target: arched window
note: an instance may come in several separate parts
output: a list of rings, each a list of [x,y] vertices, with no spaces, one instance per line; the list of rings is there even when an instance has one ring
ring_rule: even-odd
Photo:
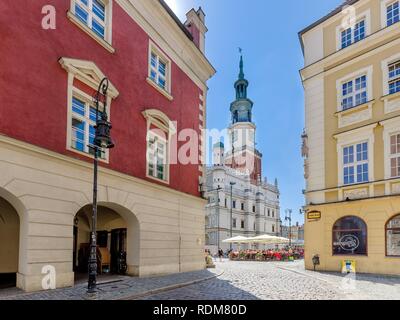
[[[385,227],[386,237],[386,255],[389,256],[395,256],[400,257],[400,215],[397,215],[389,220]]]
[[[333,251],[333,255],[367,255],[367,228],[365,222],[361,219],[355,216],[348,216],[340,219],[334,224],[333,229],[333,239],[332,243]]]

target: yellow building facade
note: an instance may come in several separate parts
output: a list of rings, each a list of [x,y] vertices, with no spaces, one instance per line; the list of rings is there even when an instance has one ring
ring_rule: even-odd
[[[303,150],[306,184],[305,260],[307,269],[313,269],[313,257],[319,254],[320,260],[319,270],[340,271],[343,260],[355,260],[358,273],[400,274],[400,45],[399,0],[350,0],[299,33],[306,66],[300,71],[305,93],[305,132],[303,136]]]

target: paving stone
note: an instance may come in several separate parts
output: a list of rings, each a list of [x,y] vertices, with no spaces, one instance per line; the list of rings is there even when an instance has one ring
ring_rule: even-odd
[[[89,296],[86,292],[86,283],[79,284],[72,288],[67,288],[50,291],[26,294],[16,289],[0,290],[0,300],[87,300],[91,299],[104,300],[138,298],[138,294],[142,300],[283,300],[331,300],[366,299],[370,300],[389,299],[400,300],[400,277],[388,277],[372,275],[355,275],[347,276],[337,273],[314,272],[305,270],[303,261],[289,262],[234,262],[226,260],[222,262],[217,261],[215,269],[171,275],[162,277],[140,278],[123,277],[117,282],[99,285],[98,293],[94,296]],[[221,276],[184,287],[146,296],[145,294],[158,289],[204,279],[221,273],[224,272]]]
[[[253,300],[257,299],[268,300],[344,300],[351,299],[355,300],[362,299],[400,299],[400,278],[392,277],[384,277],[368,275],[356,275],[355,280],[341,274],[319,273],[304,270],[304,265],[302,261],[290,262],[237,262],[225,261],[216,263],[216,271],[225,270],[224,274],[216,279],[143,298],[147,300],[238,300]]]

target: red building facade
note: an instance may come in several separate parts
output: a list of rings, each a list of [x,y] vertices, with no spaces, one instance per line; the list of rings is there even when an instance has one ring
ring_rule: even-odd
[[[51,7],[46,0],[22,0],[17,3],[8,0],[0,2],[0,95],[0,148],[14,151],[2,153],[0,172],[11,176],[0,183],[2,201],[19,215],[19,226],[26,224],[27,231],[20,230],[17,262],[11,267],[0,268],[0,273],[17,273],[17,286],[30,290],[39,290],[38,277],[40,266],[27,244],[32,234],[38,242],[34,254],[42,250],[51,237],[57,237],[57,232],[46,227],[48,223],[60,226],[64,233],[72,235],[72,228],[81,228],[75,217],[78,212],[84,216],[90,194],[88,188],[92,158],[87,146],[93,137],[93,96],[102,78],[107,77],[110,81],[108,113],[113,126],[112,137],[116,146],[101,161],[100,183],[104,193],[101,198],[105,212],[111,210],[125,221],[116,227],[128,229],[127,249],[129,273],[137,275],[158,274],[165,266],[169,273],[202,268],[202,258],[199,243],[203,242],[204,220],[199,210],[203,204],[199,189],[203,174],[203,133],[206,110],[207,80],[216,72],[204,55],[205,23],[203,10],[190,10],[185,24],[181,23],[162,0],[54,0]],[[74,253],[65,251],[65,246],[60,244],[63,249],[54,248],[40,260],[61,265],[57,277],[60,286],[70,285],[77,263],[70,268],[59,255],[77,260],[79,248],[73,247]],[[188,142],[188,137],[178,135],[185,129],[190,129],[198,135],[199,145],[191,149],[197,152],[192,158],[200,160],[185,164],[170,159]],[[62,202],[77,201],[64,198],[62,188],[67,186],[70,193],[87,193],[74,209],[60,210],[72,216],[62,223],[50,213],[63,206]],[[152,257],[151,252],[157,248],[156,243],[147,243],[141,231],[143,226],[148,238],[152,232],[165,232],[165,239],[171,242],[162,256]],[[166,134],[165,143],[156,146],[168,149],[153,155],[155,163],[148,160],[149,146],[149,130],[158,129]],[[196,221],[196,237],[186,240],[181,225],[187,211],[187,219]],[[31,204],[45,195],[54,202],[43,209]],[[162,199],[171,204],[166,212],[157,212],[164,204],[151,208],[147,204]],[[46,177],[49,183],[39,182],[40,171],[50,167],[52,177]],[[36,225],[29,225],[31,210],[39,217]],[[155,215],[141,221],[141,208]],[[81,182],[63,181],[64,178],[81,177]],[[181,252],[182,245],[188,248],[195,246],[194,251]],[[9,181],[20,181],[17,185],[7,188]],[[104,229],[111,234],[112,228],[105,222]],[[38,184],[44,186],[41,194],[36,193]],[[161,257],[173,256],[171,264]],[[31,165],[29,174],[20,168]],[[26,193],[39,198],[26,200]],[[129,202],[132,193],[141,195]],[[26,185],[21,186],[24,174],[27,178]],[[79,237],[82,244],[86,235],[82,233]],[[154,224],[157,216],[164,222]],[[111,188],[117,193],[112,201]],[[61,188],[56,196],[52,194],[56,188]],[[196,263],[189,263],[194,253]],[[131,213],[135,217],[134,222],[129,222]],[[191,211],[198,212],[196,217],[191,216]],[[37,214],[42,209],[47,214]],[[160,158],[167,162],[161,165]]]

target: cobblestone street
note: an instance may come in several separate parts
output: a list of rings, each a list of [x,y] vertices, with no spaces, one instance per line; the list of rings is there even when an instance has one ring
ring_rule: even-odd
[[[214,272],[225,271],[220,277],[194,285],[144,298],[152,301],[158,299],[167,300],[206,300],[241,299],[245,300],[258,299],[275,300],[279,299],[288,300],[315,300],[382,299],[393,299],[400,300],[400,278],[392,277],[382,277],[367,275],[361,275],[346,277],[342,274],[324,273],[305,271],[303,261],[291,263],[236,262],[225,261],[217,263],[217,267]]]
[[[97,297],[88,296],[86,292],[86,283],[81,283],[72,288],[59,289],[51,291],[32,293],[24,293],[17,289],[0,290],[0,300],[83,300],[87,299],[108,300],[126,299],[135,300],[275,300],[368,300],[390,299],[400,300],[400,277],[390,277],[367,275],[345,276],[338,273],[325,273],[308,271],[304,270],[304,261],[288,262],[233,262],[226,260],[222,262],[216,262],[216,268],[208,270],[171,275],[162,277],[142,278],[119,277],[117,281],[111,283],[99,284]]]

